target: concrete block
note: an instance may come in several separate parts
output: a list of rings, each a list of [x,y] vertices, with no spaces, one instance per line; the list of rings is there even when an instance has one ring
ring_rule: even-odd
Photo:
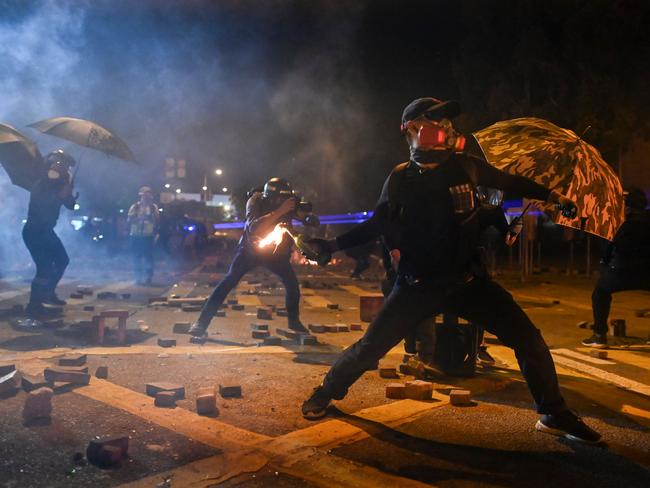
[[[86,456],[89,462],[102,468],[108,468],[118,463],[128,454],[129,440],[128,436],[116,436],[100,439],[94,439],[90,441],[86,451]]]
[[[88,373],[88,368],[87,364],[82,366],[61,366],[57,367],[57,369],[65,372],[82,373]]]
[[[45,380],[44,376],[22,375],[21,382],[22,389],[27,392],[30,392],[43,387],[48,387],[49,383]]]
[[[267,331],[270,329],[269,328],[268,324],[256,323],[251,323],[251,329],[255,331]]]
[[[233,304],[232,306],[231,304],[231,309],[234,311],[243,311],[245,308],[243,304]]]
[[[390,383],[386,385],[385,394],[386,398],[395,399],[406,399],[406,386],[402,383]]]
[[[107,379],[108,377],[108,367],[104,365],[100,366],[98,366],[95,373],[95,376],[100,379]]]
[[[392,379],[399,378],[399,376],[396,368],[390,367],[380,367],[379,370],[379,376],[382,378],[390,378]]]
[[[327,309],[332,310],[339,310],[339,305],[336,303],[328,303],[327,305]]]
[[[237,385],[223,385],[219,384],[219,394],[224,398],[238,398],[242,397],[242,391],[241,386]]]
[[[460,406],[467,405],[471,405],[471,392],[468,390],[451,390],[450,395],[450,404]]]
[[[47,381],[52,383],[56,383],[58,382],[85,385],[89,384],[90,380],[90,375],[87,373],[73,371],[69,371],[64,368],[59,368],[49,367],[44,369],[44,376]]]
[[[87,354],[69,354],[59,359],[58,364],[65,367],[74,366],[81,366],[87,363]]]
[[[188,304],[182,304],[180,309],[184,312],[200,312],[202,308],[202,305]]]
[[[257,313],[257,318],[261,320],[271,320],[274,318],[273,317],[271,309],[267,308],[258,308]]]
[[[158,391],[155,395],[154,405],[158,407],[176,407],[176,395],[174,391]]]
[[[164,348],[175,347],[176,345],[176,339],[170,338],[164,338],[160,337],[156,340],[159,346]]]
[[[430,400],[432,397],[433,388],[434,384],[426,381],[416,380],[406,382],[405,389],[405,396],[410,399],[417,400]]]
[[[349,332],[350,330],[349,326],[346,324],[338,323],[334,325],[337,327],[337,332]]]
[[[85,305],[83,308],[84,311],[95,311],[95,306],[93,305]]]
[[[271,346],[279,346],[282,344],[282,340],[280,337],[276,336],[271,336],[264,338],[263,343],[264,345]]]
[[[169,382],[156,382],[152,383],[146,383],[146,394],[149,396],[156,396],[160,392],[173,392],[176,399],[183,399],[185,396],[185,390],[184,386],[177,384]]]
[[[290,329],[283,329],[279,328],[275,330],[277,334],[285,337],[289,339],[298,341],[300,337],[301,333]]]
[[[608,355],[608,351],[601,349],[591,349],[590,352],[590,356],[600,359],[607,359]]]
[[[352,323],[354,324],[350,324],[350,330],[355,331],[362,331],[363,329],[362,324],[358,323]]]
[[[216,400],[216,395],[213,387],[211,392],[204,391],[197,394],[196,401],[196,410],[199,415],[216,415],[218,412]]]
[[[254,330],[250,333],[252,334],[252,338],[259,339],[264,339],[268,337],[270,337],[270,333],[267,329],[266,331],[262,330]]]
[[[48,387],[42,387],[30,392],[26,398],[22,413],[25,422],[30,423],[28,422],[44,419],[48,419],[51,417],[52,409],[51,401],[53,396],[53,390]]]
[[[288,317],[288,313],[286,309],[278,309],[276,313],[278,317]]]
[[[113,292],[101,292],[97,294],[97,298],[100,300],[116,300],[117,298],[117,294]]]
[[[191,322],[176,322],[173,326],[173,333],[180,334],[186,334],[188,333],[191,326]]]
[[[316,337],[312,335],[306,334],[300,334],[298,339],[300,344],[305,346],[312,345],[317,345],[318,341]]]
[[[325,332],[330,333],[338,333],[339,331],[339,329],[337,325],[333,324],[324,324],[323,327],[325,328]]]
[[[226,311],[224,310],[217,310],[215,313],[215,317],[219,317],[221,318],[226,317]]]
[[[312,333],[323,333],[327,331],[326,326],[321,324],[310,324],[309,323],[308,328]]]

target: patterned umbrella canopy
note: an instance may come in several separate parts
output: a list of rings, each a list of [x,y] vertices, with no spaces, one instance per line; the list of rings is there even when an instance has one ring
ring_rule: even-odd
[[[578,137],[574,132],[557,126],[545,120],[536,118],[519,118],[496,123],[473,134],[481,148],[488,162],[502,171],[527,177],[550,189],[559,191],[575,201],[579,209],[577,217],[573,219],[564,218],[556,209],[546,204],[541,205],[552,217],[556,223],[585,231],[612,240],[624,218],[624,205],[623,192],[620,181],[612,169],[603,159],[599,151]]]
[[[5,169],[13,184],[24,188],[30,190],[34,184],[44,172],[44,166],[43,159],[35,143],[21,133],[13,127],[9,125],[0,123],[0,162]]]
[[[31,124],[29,126],[43,133],[64,139],[86,147],[100,151],[109,156],[114,156],[128,161],[135,162],[135,158],[125,142],[108,130],[97,123],[87,120],[68,117],[54,117]]]

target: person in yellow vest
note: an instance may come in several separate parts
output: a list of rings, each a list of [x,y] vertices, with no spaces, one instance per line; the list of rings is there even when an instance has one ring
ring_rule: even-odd
[[[153,203],[153,193],[151,187],[144,186],[139,189],[139,200],[130,207],[128,214],[128,218],[129,232],[134,261],[134,270],[136,277],[136,283],[140,285],[147,285],[151,284],[154,270],[154,259],[153,254],[155,241],[157,236],[159,224],[159,210],[156,204]]]

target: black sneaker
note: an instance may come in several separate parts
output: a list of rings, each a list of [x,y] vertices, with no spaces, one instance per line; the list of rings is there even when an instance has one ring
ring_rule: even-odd
[[[582,345],[590,347],[599,348],[606,348],[608,344],[607,343],[607,338],[606,334],[601,334],[595,333],[590,337],[581,341]]]
[[[63,306],[67,305],[66,301],[59,298],[56,294],[52,294],[48,299],[43,302],[46,305],[51,305],[60,307]]]
[[[40,303],[29,303],[25,309],[25,316],[32,318],[40,318],[55,315],[58,309],[48,308],[44,306]]]
[[[321,386],[315,388],[311,396],[302,405],[302,414],[305,419],[314,420],[324,417],[327,413],[327,409],[331,402],[331,397],[325,392],[323,387]]]
[[[288,328],[294,331],[302,333],[309,334],[310,333],[308,329],[299,321],[297,322],[288,324]]]
[[[601,438],[600,434],[588,426],[573,411],[566,410],[557,414],[544,414],[537,422],[535,427],[538,431],[550,434],[564,437],[570,440],[594,444],[599,442]]]
[[[188,334],[194,337],[203,337],[207,336],[207,332],[206,328],[201,325],[197,322],[194,322],[188,331]]]

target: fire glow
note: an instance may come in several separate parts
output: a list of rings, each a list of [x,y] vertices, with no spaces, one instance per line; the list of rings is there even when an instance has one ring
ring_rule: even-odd
[[[273,230],[265,237],[258,242],[258,247],[263,248],[268,246],[274,244],[276,249],[281,243],[284,235],[288,231],[284,227],[279,224],[277,224]]]

